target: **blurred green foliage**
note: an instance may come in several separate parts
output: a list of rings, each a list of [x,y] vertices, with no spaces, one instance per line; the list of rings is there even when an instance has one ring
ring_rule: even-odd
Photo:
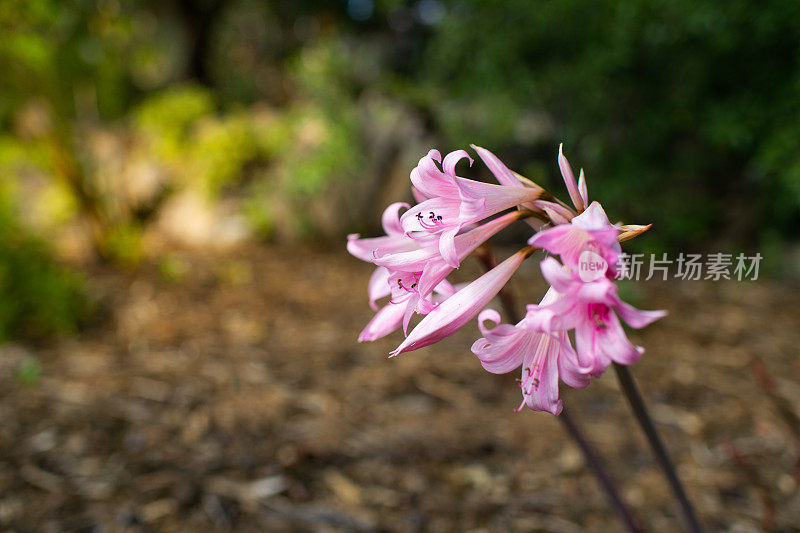
[[[418,77],[440,129],[457,146],[473,141],[496,147],[529,145],[522,155],[541,154],[550,169],[558,141],[563,141],[570,160],[587,169],[591,195],[605,204],[610,212],[632,221],[654,222],[664,244],[699,246],[719,243],[753,245],[771,230],[794,236],[800,210],[800,32],[800,4],[791,0],[751,1],[595,1],[561,0],[485,2],[477,1],[454,2],[426,47]],[[516,117],[538,117],[544,112],[546,120],[541,138],[528,140]]]
[[[603,202],[612,218],[634,223],[655,222],[654,232],[631,243],[632,249],[779,249],[797,236],[800,212],[800,5],[795,1],[581,0],[353,0],[288,2],[249,0],[7,0],[0,3],[0,167],[3,194],[0,275],[0,298],[0,338],[21,330],[66,331],[73,327],[80,309],[77,282],[53,263],[52,250],[63,253],[62,232],[79,227],[99,255],[123,266],[134,266],[148,254],[149,233],[176,197],[199,198],[211,218],[233,210],[261,238],[300,238],[322,234],[342,236],[361,218],[373,220],[378,199],[397,192],[396,168],[409,169],[431,142],[444,152],[474,143],[490,148],[511,166],[563,196],[555,158],[560,141],[574,166],[586,168],[591,198]],[[179,278],[165,259],[165,277]]]
[[[87,301],[78,276],[71,273],[56,263],[44,242],[25,233],[15,222],[5,194],[0,188],[0,341],[20,337],[39,337],[48,335],[69,333],[75,330],[78,322],[88,311]]]

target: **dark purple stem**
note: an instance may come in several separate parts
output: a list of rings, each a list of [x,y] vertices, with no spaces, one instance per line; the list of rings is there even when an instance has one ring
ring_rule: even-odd
[[[678,502],[681,510],[686,530],[692,533],[700,533],[702,529],[693,508],[681,483],[664,445],[646,408],[643,400],[628,368],[614,362],[614,367],[621,387],[639,424],[646,436],[657,462],[664,473],[668,481],[674,496]]]
[[[624,524],[628,531],[634,532],[638,532],[642,531],[630,513],[621,498],[613,482],[608,475],[600,458],[595,451],[593,447],[585,438],[572,419],[568,414],[567,409],[563,409],[557,418],[562,422],[566,430],[581,449],[588,465],[601,487],[605,492],[616,512],[620,521]]]

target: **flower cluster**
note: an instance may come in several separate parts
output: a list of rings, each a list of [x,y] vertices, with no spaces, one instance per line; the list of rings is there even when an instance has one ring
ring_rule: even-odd
[[[644,350],[628,341],[619,319],[639,329],[664,316],[664,311],[641,311],[620,300],[615,283],[622,242],[647,230],[649,226],[612,225],[599,202],[589,202],[584,172],[577,181],[567,160],[559,148],[558,162],[573,206],[563,203],[541,187],[508,169],[496,156],[484,148],[472,146],[499,183],[491,184],[458,177],[455,166],[462,158],[474,163],[465,150],[459,150],[442,157],[432,149],[411,172],[412,191],[419,204],[394,203],[385,210],[382,221],[386,236],[371,238],[349,235],[348,252],[377,266],[368,284],[369,301],[376,314],[359,336],[359,341],[378,339],[402,328],[406,337],[391,355],[422,348],[451,335],[478,315],[481,337],[471,347],[486,371],[503,374],[521,366],[522,406],[558,415],[563,407],[559,394],[559,379],[574,389],[588,386],[590,378],[600,376],[612,362],[628,365],[638,360]],[[551,286],[538,305],[528,304],[524,318],[516,324],[502,324],[498,311],[486,308],[523,262],[538,248],[553,254],[540,262],[541,272]],[[446,278],[465,258],[502,229],[518,220],[525,220],[535,231],[527,246],[458,291]],[[411,332],[407,332],[413,314],[425,315]],[[377,300],[390,295],[391,299],[379,310]]]

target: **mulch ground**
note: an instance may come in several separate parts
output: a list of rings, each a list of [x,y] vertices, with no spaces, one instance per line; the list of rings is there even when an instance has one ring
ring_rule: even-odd
[[[89,274],[89,288],[98,302],[98,318],[79,335],[44,344],[10,344],[0,347],[0,528],[12,531],[458,531],[617,531],[620,525],[577,450],[553,415],[513,411],[520,401],[515,372],[501,377],[484,372],[468,348],[478,335],[474,323],[441,344],[389,360],[386,356],[400,337],[360,345],[354,340],[371,315],[365,296],[370,267],[342,253],[316,252],[306,248],[267,247],[225,256],[177,255],[172,261],[186,271],[145,266],[129,274],[98,267]],[[790,414],[800,411],[800,289],[775,282],[640,283],[626,291],[641,307],[669,309],[670,316],[631,337],[648,350],[633,371],[703,521],[710,531],[800,531],[800,496],[796,466],[800,442]],[[563,390],[564,403],[601,452],[636,516],[649,531],[680,531],[676,508],[618,389],[612,371],[584,390]],[[544,289],[532,261],[513,282],[523,301],[537,301]],[[33,357],[41,363],[42,375],[32,385],[19,377]],[[464,280],[477,274],[477,265],[467,264],[457,273]],[[772,379],[772,396],[758,379]]]

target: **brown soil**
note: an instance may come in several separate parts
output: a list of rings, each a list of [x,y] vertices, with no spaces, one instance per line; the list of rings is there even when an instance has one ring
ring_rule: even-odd
[[[499,377],[484,372],[468,348],[478,332],[473,324],[439,345],[389,360],[385,355],[400,341],[398,336],[367,345],[354,342],[370,315],[364,290],[371,268],[346,255],[269,247],[227,257],[176,256],[189,270],[172,282],[156,266],[125,274],[103,268],[91,273],[90,288],[100,300],[102,320],[79,335],[44,346],[19,344],[0,346],[0,525],[5,530],[207,531],[617,531],[620,524],[557,419],[546,413],[513,412],[519,401],[516,373]],[[800,408],[799,289],[772,283],[684,283],[637,286],[638,305],[671,310],[668,318],[631,336],[649,350],[633,370],[702,520],[709,530],[757,531],[774,523],[778,531],[799,531],[800,495],[794,470],[799,448],[789,420],[758,384],[750,365],[754,355],[763,361],[787,410]],[[680,523],[664,482],[610,372],[584,390],[562,390],[566,406],[596,444],[638,518],[651,531],[680,531]],[[543,289],[533,261],[513,282],[527,300],[534,301]],[[33,386],[21,383],[18,370],[32,356],[42,362],[42,377]],[[465,280],[478,271],[471,263],[458,272]]]

